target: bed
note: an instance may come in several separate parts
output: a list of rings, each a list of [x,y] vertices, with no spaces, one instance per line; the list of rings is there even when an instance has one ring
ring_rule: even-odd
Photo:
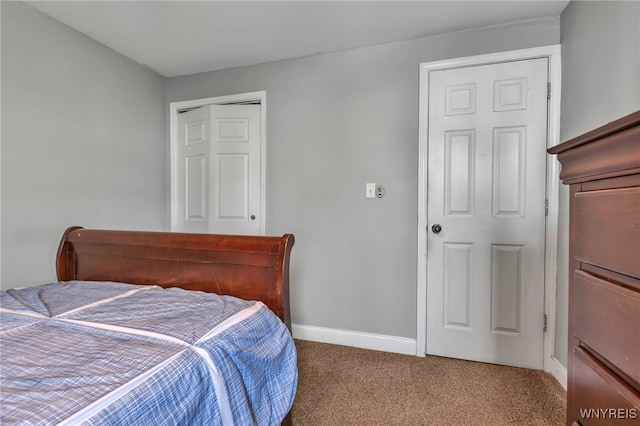
[[[0,424],[280,424],[290,424],[290,412],[297,385],[296,351],[290,334],[289,281],[289,260],[294,238],[291,234],[276,237],[95,230],[73,227],[63,233],[56,258],[57,282],[23,289],[3,291],[0,309]]]

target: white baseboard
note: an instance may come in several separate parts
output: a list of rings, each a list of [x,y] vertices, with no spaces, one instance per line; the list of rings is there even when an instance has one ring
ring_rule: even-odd
[[[292,333],[294,338],[302,340],[306,340],[361,348],[410,355],[416,355],[416,339],[352,331],[296,324],[292,324]]]
[[[369,333],[296,324],[292,324],[292,334],[295,339],[305,340],[382,351],[410,355],[416,355],[417,345],[415,339]],[[561,385],[566,391],[567,387],[567,368],[552,355],[546,364],[546,371],[550,373]]]
[[[567,391],[567,369],[555,356],[551,356],[546,366],[547,372],[551,374],[562,386]]]

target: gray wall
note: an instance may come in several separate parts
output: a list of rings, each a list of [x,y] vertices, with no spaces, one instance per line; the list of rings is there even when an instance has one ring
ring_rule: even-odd
[[[291,267],[292,280],[291,297],[293,323],[414,338],[416,334],[417,205],[419,63],[559,43],[559,18],[551,18],[455,33],[274,63],[167,79],[167,102],[267,90],[267,181],[267,230],[269,234],[294,233],[296,238]],[[365,182],[385,184],[386,193],[383,199],[364,199]]]
[[[640,109],[640,2],[596,2],[572,1],[561,15],[562,71],[561,140],[564,141],[627,114]],[[567,359],[568,280],[568,189],[563,184],[560,195],[560,211],[558,251],[558,267],[556,304],[556,356],[565,366]]]
[[[3,289],[32,285],[55,280],[54,257],[62,231],[73,224],[91,227],[134,229],[165,229],[167,222],[166,145],[164,99],[165,80],[113,51],[22,3],[1,1],[1,27],[2,153],[1,176],[2,222],[1,246],[2,260],[1,283]]]
[[[545,19],[250,67],[169,79],[166,84],[167,102],[261,90],[268,92],[268,233],[294,232],[297,238],[292,267],[293,319],[295,323],[415,338],[415,299],[417,224],[418,63],[558,43],[561,37],[558,19]],[[55,279],[53,257],[62,229],[70,225],[138,229],[166,229],[167,219],[166,145],[164,79],[22,3],[2,2],[2,130],[1,207],[2,288],[35,284]],[[640,5],[636,3],[572,2],[562,15],[563,72],[562,137],[563,141],[640,107],[639,71]],[[556,356],[566,364],[567,198],[565,190],[561,195],[557,308]],[[364,182],[385,183],[388,193],[380,200],[364,200]]]

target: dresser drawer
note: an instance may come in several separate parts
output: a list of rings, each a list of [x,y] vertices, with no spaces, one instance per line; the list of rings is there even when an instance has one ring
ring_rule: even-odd
[[[573,386],[573,392],[570,396],[573,410],[569,415],[578,420],[583,426],[596,425],[637,425],[640,420],[640,396],[580,347],[574,347],[573,355],[573,374],[571,378]]]
[[[574,203],[575,256],[578,260],[612,270],[623,274],[640,278],[640,186],[620,189],[580,192],[576,193]]]
[[[640,293],[620,286],[598,278],[578,269],[574,274],[573,287],[573,317],[574,335],[602,357],[613,364],[634,381],[640,384]]]

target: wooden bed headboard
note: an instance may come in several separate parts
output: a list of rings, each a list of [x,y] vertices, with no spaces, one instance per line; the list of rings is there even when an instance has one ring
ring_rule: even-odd
[[[112,281],[136,284],[150,284],[231,295],[248,300],[261,300],[290,328],[289,285],[289,265],[290,253],[295,240],[292,233],[277,237],[127,231],[93,230],[70,226],[63,234],[58,250],[56,261],[57,276],[59,281],[81,280],[86,281]]]

